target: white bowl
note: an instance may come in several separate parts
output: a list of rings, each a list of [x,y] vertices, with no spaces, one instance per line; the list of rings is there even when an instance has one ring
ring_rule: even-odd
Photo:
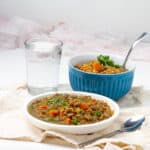
[[[76,134],[84,134],[96,132],[104,129],[112,125],[112,124],[118,116],[119,114],[119,107],[117,103],[116,103],[112,100],[106,97],[101,95],[84,92],[80,92],[66,91],[61,91],[57,92],[52,92],[39,95],[34,97],[30,99],[30,101],[26,103],[25,108],[25,114],[29,121],[34,125],[39,128],[46,130],[53,130],[67,133]],[[28,112],[28,108],[30,104],[34,101],[35,101],[39,98],[54,94],[57,94],[55,93],[60,93],[80,95],[86,95],[91,96],[91,97],[96,99],[99,100],[106,102],[111,108],[114,112],[113,116],[105,120],[90,124],[80,125],[64,125],[52,123],[50,123],[40,120],[33,116]]]

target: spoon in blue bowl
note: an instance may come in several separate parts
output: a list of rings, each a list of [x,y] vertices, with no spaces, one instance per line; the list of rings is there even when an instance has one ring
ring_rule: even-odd
[[[90,144],[96,141],[97,140],[104,138],[107,138],[113,136],[117,134],[119,134],[123,132],[129,132],[134,131],[141,127],[141,126],[145,120],[145,117],[140,115],[138,116],[136,116],[132,117],[123,123],[120,129],[116,130],[101,136],[95,138],[85,142],[81,143],[78,145],[80,148]]]
[[[125,58],[122,66],[125,68],[127,62],[130,55],[132,51],[138,43],[139,43],[149,34],[147,32],[143,32],[134,42],[131,46]]]

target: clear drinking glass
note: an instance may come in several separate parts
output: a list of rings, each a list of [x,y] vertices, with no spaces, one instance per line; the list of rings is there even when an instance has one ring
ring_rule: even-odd
[[[27,84],[28,90],[32,95],[50,91],[54,91],[57,90],[59,77],[59,70],[60,62],[61,58],[62,48],[63,43],[53,38],[33,38],[26,41],[25,42],[25,46],[26,50],[25,51],[26,55],[27,73]]]

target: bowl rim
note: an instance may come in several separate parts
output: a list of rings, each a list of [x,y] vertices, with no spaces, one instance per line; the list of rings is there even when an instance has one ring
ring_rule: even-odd
[[[100,54],[104,55],[108,55],[119,59],[123,59],[123,57],[117,55],[105,53],[88,53],[84,54],[77,55],[70,57],[68,64],[69,68],[71,68],[76,71],[80,73],[91,75],[100,76],[118,76],[126,74],[134,71],[135,69],[136,68],[134,63],[132,62],[134,61],[128,60],[128,62],[132,63],[134,67],[132,67],[132,69],[127,70],[127,71],[115,74],[103,74],[99,73],[85,72],[79,69],[75,68],[71,62],[73,59],[83,56],[85,57],[86,56],[95,56],[96,57]]]
[[[111,121],[115,120],[119,115],[120,111],[119,105],[116,102],[109,98],[105,96],[98,94],[86,92],[72,91],[58,91],[54,92],[49,92],[37,95],[38,96],[34,96],[27,101],[24,106],[24,113],[27,118],[31,119],[35,122],[39,123],[45,126],[45,125],[50,127],[55,126],[55,128],[57,127],[59,129],[66,128],[64,129],[70,128],[70,129],[86,127],[91,127],[91,128],[98,125],[104,125],[110,122]],[[49,95],[56,94],[56,93],[60,93],[64,94],[62,93],[70,94],[85,95],[98,97],[100,98],[96,98],[103,101],[107,103],[111,108],[112,109],[114,110],[114,114],[110,117],[104,120],[94,123],[78,125],[67,125],[54,123],[48,122],[43,121],[31,115],[28,110],[29,105],[34,101],[36,101],[38,97],[39,98],[44,97]]]

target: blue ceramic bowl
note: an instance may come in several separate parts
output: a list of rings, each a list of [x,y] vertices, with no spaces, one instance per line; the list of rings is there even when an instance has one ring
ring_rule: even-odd
[[[84,55],[76,56],[72,57],[69,62],[69,78],[70,84],[73,90],[78,91],[83,91],[95,93],[103,95],[108,97],[116,101],[118,101],[122,96],[126,95],[129,91],[131,89],[134,76],[134,72],[135,68],[133,63],[129,61],[128,62],[126,66],[126,69],[127,67],[128,71],[122,73],[114,74],[100,74],[84,72],[74,67],[74,65],[87,62],[91,60],[93,60],[97,58],[98,54],[86,54],[88,55]],[[118,64],[122,64],[123,60],[122,58],[117,56],[112,55],[108,55]]]

